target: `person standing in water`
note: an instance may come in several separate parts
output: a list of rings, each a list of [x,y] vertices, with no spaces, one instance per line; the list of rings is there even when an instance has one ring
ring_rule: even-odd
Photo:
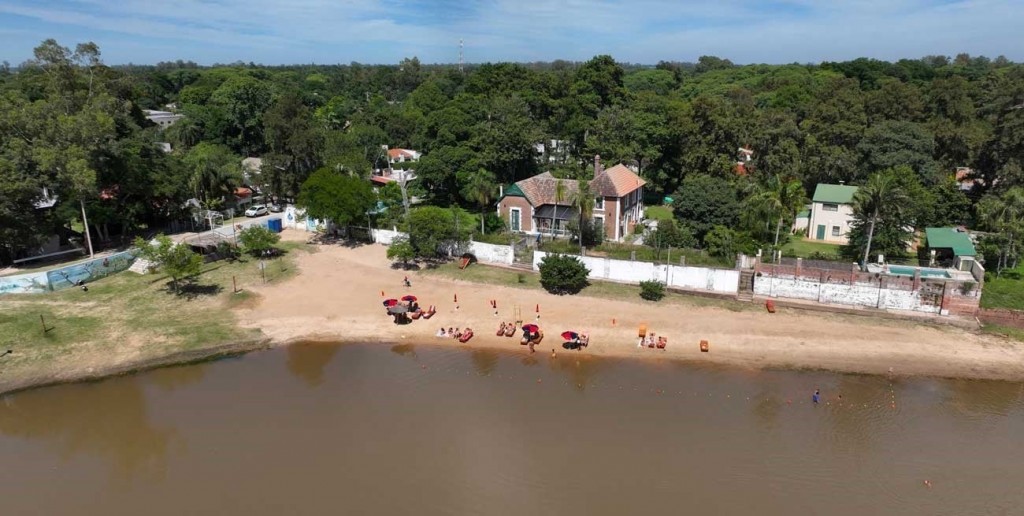
[[[820,399],[820,389],[816,389],[813,395],[812,396],[812,401],[814,404],[818,404]]]

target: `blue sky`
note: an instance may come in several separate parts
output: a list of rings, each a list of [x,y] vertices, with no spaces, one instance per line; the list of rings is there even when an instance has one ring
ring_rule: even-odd
[[[267,64],[298,63],[396,63],[404,57],[418,56],[422,62],[457,62],[459,38],[464,39],[466,62],[558,60],[584,60],[598,54],[609,54],[622,62],[655,63],[660,60],[693,61],[700,55],[717,55],[741,63],[815,62],[868,57],[891,60],[933,54],[954,55],[961,52],[1024,61],[1024,44],[1019,32],[1024,25],[1024,0],[923,1],[919,0],[721,0],[710,2],[684,0],[107,0],[0,0],[0,59],[16,64],[30,58],[33,46],[51,36],[67,47],[86,40],[98,43],[107,64],[148,63],[181,59],[202,63],[249,61]]]

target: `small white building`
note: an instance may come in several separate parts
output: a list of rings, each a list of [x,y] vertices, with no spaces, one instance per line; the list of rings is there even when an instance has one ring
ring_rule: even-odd
[[[179,114],[167,111],[147,110],[142,110],[147,120],[148,120],[154,123],[162,129],[168,127],[184,117],[184,115]]]
[[[854,220],[852,206],[853,198],[858,188],[854,186],[823,184],[818,184],[814,192],[808,225],[808,239],[837,244],[847,244],[851,224]]]

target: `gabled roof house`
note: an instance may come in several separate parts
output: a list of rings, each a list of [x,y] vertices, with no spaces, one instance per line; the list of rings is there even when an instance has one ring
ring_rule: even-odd
[[[547,171],[503,188],[497,207],[498,214],[513,232],[559,236],[568,234],[568,224],[579,216],[572,202],[579,190],[577,180],[556,178]],[[600,159],[595,157],[595,176],[589,183],[590,190],[595,196],[593,220],[603,227],[605,240],[621,241],[643,217],[643,188],[646,182],[630,169],[621,164],[605,169],[601,168]]]

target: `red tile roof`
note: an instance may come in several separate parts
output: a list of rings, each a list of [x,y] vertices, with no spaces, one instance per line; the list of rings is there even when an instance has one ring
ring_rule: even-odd
[[[536,207],[544,205],[555,205],[570,206],[572,198],[578,190],[578,180],[556,178],[548,172],[543,173],[515,183],[529,202]],[[605,197],[624,197],[643,186],[647,183],[624,165],[620,164],[600,172],[590,183],[590,187],[595,195]],[[557,183],[562,183],[564,190],[563,198],[556,202]]]
[[[591,187],[596,193],[605,197],[623,197],[644,186],[646,182],[630,169],[620,163],[610,168],[603,170],[591,183]]]

